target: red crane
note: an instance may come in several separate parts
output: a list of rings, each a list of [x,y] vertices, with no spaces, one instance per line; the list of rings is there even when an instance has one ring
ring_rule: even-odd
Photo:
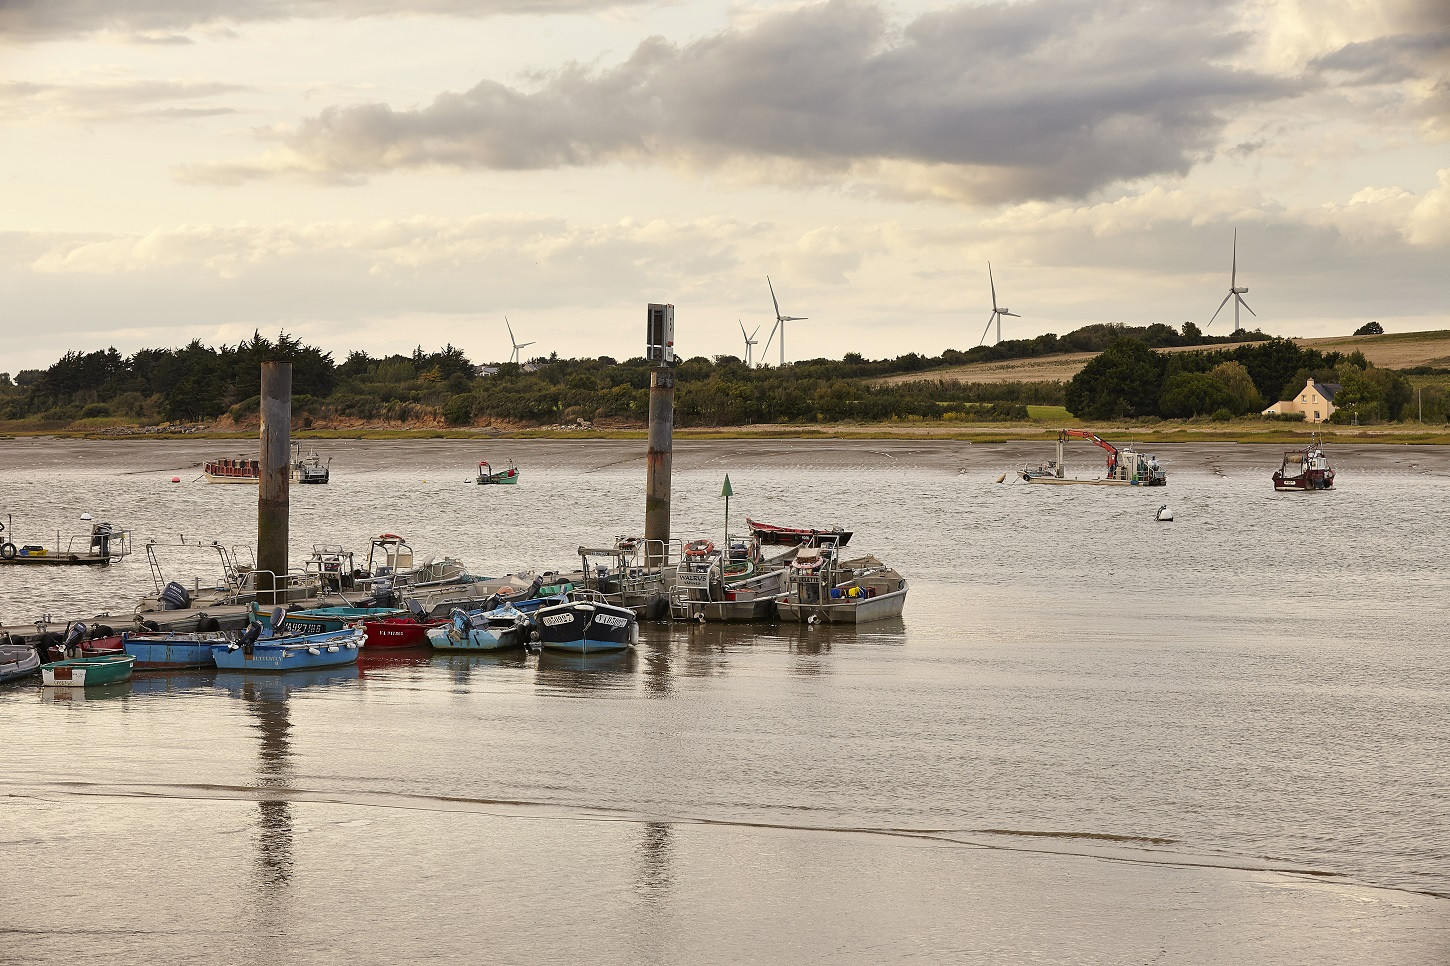
[[[1107,462],[1108,472],[1108,477],[1114,477],[1117,465],[1119,452],[1117,448],[1092,432],[1082,430],[1062,429],[1059,439],[1063,441],[1070,437],[1088,440],[1105,450],[1108,454]]]

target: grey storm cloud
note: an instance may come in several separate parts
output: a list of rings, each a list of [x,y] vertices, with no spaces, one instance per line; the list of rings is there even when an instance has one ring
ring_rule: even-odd
[[[411,0],[403,5],[394,0],[0,0],[0,42],[44,39],[109,31],[134,35],[145,42],[185,42],[185,38],[170,32],[231,24],[316,18],[357,18],[377,16],[422,15],[473,17],[503,14],[566,12],[626,5],[629,0]]]
[[[1049,0],[962,5],[924,15],[898,30],[879,7],[857,0],[833,0],[768,18],[749,30],[730,30],[681,46],[656,37],[641,43],[625,62],[604,70],[574,64],[546,76],[530,91],[487,80],[462,93],[445,93],[419,109],[397,110],[382,102],[333,108],[273,136],[280,138],[297,170],[341,180],[402,168],[440,165],[484,169],[535,169],[617,162],[706,165],[778,159],[817,172],[899,162],[968,173],[972,195],[996,199],[1081,195],[1112,182],[1185,171],[1214,150],[1227,116],[1236,106],[1294,96],[1296,82],[1226,65],[1249,40],[1222,27],[1222,4],[1190,0],[1172,2]],[[237,180],[269,173],[267,165],[185,173],[195,180]]]

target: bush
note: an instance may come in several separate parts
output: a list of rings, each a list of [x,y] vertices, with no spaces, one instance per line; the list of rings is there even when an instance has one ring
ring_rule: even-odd
[[[451,426],[460,426],[467,425],[472,422],[474,399],[470,394],[460,393],[449,398],[442,408],[442,414],[446,423]]]

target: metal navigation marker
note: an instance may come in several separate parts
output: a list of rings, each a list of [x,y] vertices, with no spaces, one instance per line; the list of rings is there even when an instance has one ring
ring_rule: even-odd
[[[727,473],[724,479],[721,495],[725,500],[725,533],[724,546],[728,558],[729,546],[729,534],[728,529],[729,507],[729,499],[733,494],[733,490],[730,479]]]
[[[671,304],[650,303],[647,307],[647,347],[646,358],[663,366],[671,364],[674,358],[675,307]]]

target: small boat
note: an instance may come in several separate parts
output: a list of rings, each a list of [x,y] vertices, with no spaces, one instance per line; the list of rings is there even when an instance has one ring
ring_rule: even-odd
[[[288,613],[285,618],[286,625],[298,633],[316,633],[339,630],[352,625],[409,616],[407,610],[390,607],[368,607],[335,606],[299,610]],[[267,622],[265,618],[260,618],[265,627]]]
[[[676,553],[679,543],[628,536],[617,536],[612,547],[602,548],[579,547],[581,569],[566,579],[582,591],[594,591],[607,603],[632,610],[640,619],[651,620],[667,616],[669,611],[668,578],[678,564]]]
[[[1286,452],[1280,469],[1272,475],[1275,491],[1288,492],[1327,490],[1334,486],[1335,473],[1330,465],[1316,434],[1308,446],[1301,450]]]
[[[29,676],[42,666],[41,657],[34,648],[28,644],[0,643],[0,682],[5,682]]]
[[[232,638],[221,632],[207,631],[203,632],[156,632],[126,633],[121,636],[121,643],[125,653],[135,658],[136,671],[208,668],[215,666],[213,648],[219,645],[224,646],[233,642]]]
[[[1018,472],[1023,482],[1038,484],[1076,484],[1132,486],[1166,486],[1166,474],[1156,458],[1131,447],[1120,449],[1091,432],[1082,430],[1064,429],[1059,432],[1056,445],[1056,458],[1034,469],[1024,468]],[[1107,452],[1107,472],[1104,477],[1083,479],[1065,476],[1064,445],[1069,438],[1080,438],[1092,442]]]
[[[536,623],[532,615],[542,608],[563,603],[567,597],[560,595],[513,602],[491,601],[486,608],[469,611],[455,608],[449,620],[427,630],[427,640],[436,651],[493,651],[526,646],[536,639]]]
[[[295,447],[296,458],[292,461],[292,481],[302,485],[311,485],[328,484],[330,477],[330,457],[324,462],[314,449],[310,450],[309,455],[305,458],[301,456],[301,444],[296,442]]]
[[[633,610],[608,603],[596,592],[575,590],[563,602],[538,609],[534,615],[543,649],[585,654],[617,651],[635,646],[639,636],[638,620]]]
[[[776,617],[776,598],[784,593],[789,560],[796,552],[793,548],[774,560],[760,560],[758,542],[729,541],[726,550],[716,550],[712,542],[702,539],[686,544],[671,592],[670,604],[671,616],[676,619],[699,621],[770,621]]]
[[[363,622],[365,646],[370,653],[380,648],[394,650],[428,646],[430,642],[428,636],[429,630],[449,623],[448,618],[426,618],[411,614]]]
[[[93,657],[80,657],[41,665],[43,685],[47,687],[95,687],[122,682],[130,677],[136,660],[132,655],[116,654]]]
[[[55,549],[36,544],[17,544],[3,534],[8,528],[13,535],[13,519],[7,514],[8,523],[0,523],[0,565],[63,566],[104,566],[119,560],[131,552],[130,531],[117,529],[108,523],[93,523],[89,534],[73,535],[61,547],[61,535],[57,531]]]
[[[875,558],[870,556],[847,561],[839,561],[834,548],[803,548],[791,564],[786,594],[776,602],[781,621],[818,622],[861,624],[902,615],[908,587],[904,577]]]
[[[232,458],[224,458],[206,461],[203,465],[203,477],[208,483],[219,484],[258,484],[261,476],[260,461],[243,456]]]
[[[356,664],[363,640],[362,628],[350,628],[320,633],[257,638],[253,629],[260,630],[261,625],[252,623],[240,641],[214,644],[212,648],[213,659],[219,669],[264,672],[281,672]]]
[[[752,534],[761,544],[778,545],[817,545],[823,542],[831,542],[838,546],[847,546],[854,532],[839,527],[826,529],[781,527],[757,522],[747,518],[747,522]]]
[[[503,484],[518,484],[519,470],[511,459],[507,468],[496,471],[492,470],[490,463],[486,461],[480,461],[478,465],[478,472],[475,482],[480,485]]]

